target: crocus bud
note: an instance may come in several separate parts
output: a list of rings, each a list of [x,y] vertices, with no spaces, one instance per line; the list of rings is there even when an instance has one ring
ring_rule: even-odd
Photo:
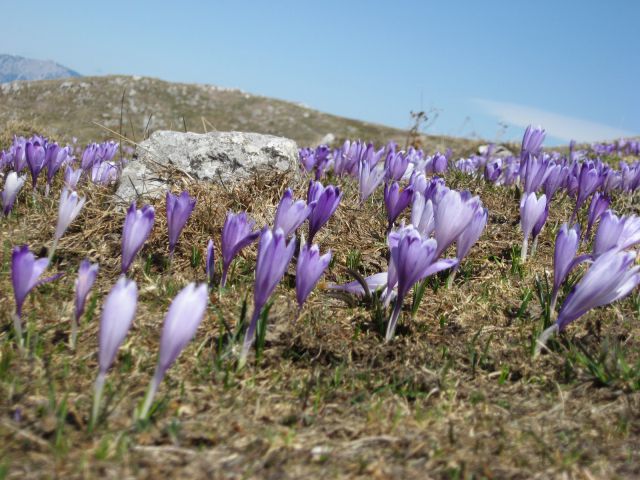
[[[12,209],[18,194],[24,184],[25,180],[24,176],[19,177],[15,171],[9,173],[6,177],[4,188],[2,194],[3,212],[6,217]]]
[[[81,262],[79,269],[77,278],[75,281],[75,317],[78,321],[84,312],[86,300],[89,293],[97,277],[99,266],[98,264],[92,264],[86,259]]]
[[[521,159],[525,159],[527,155],[537,155],[540,153],[546,134],[545,130],[539,126],[534,128],[533,126],[529,125],[526,129],[523,138],[521,148]]]
[[[523,262],[526,260],[528,243],[528,239],[532,232],[534,227],[544,213],[546,206],[546,195],[542,194],[538,199],[533,191],[531,193],[523,195],[520,205],[520,223],[524,236],[522,247],[521,257]]]
[[[488,215],[487,210],[483,208],[479,208],[475,212],[470,222],[458,237],[456,241],[456,257],[460,263],[467,255],[472,247],[478,240],[482,234],[486,225]],[[457,263],[456,268],[461,264]]]
[[[244,248],[254,242],[261,233],[253,230],[255,222],[247,217],[246,211],[236,214],[228,212],[222,231],[222,245],[223,267],[221,282],[221,288],[226,285],[228,270],[234,257]]]
[[[32,179],[32,186],[34,190],[36,189],[37,179],[40,172],[44,166],[45,160],[45,151],[38,141],[26,143],[26,156],[27,164],[31,173]]]
[[[108,294],[104,303],[101,317],[98,340],[99,344],[99,372],[95,383],[94,400],[91,421],[91,426],[97,420],[103,388],[107,372],[115,359],[118,350],[125,338],[130,328],[134,318],[137,305],[137,287],[134,281],[126,279],[123,274]]]
[[[129,207],[125,220],[122,237],[122,274],[127,272],[135,257],[144,244],[150,233],[154,223],[155,217],[155,212],[152,206],[148,205],[143,206],[140,210],[137,211],[135,201]]]
[[[206,284],[199,284],[191,283],[178,293],[172,302],[165,319],[160,342],[160,351],[155,373],[148,390],[139,418],[143,419],[147,418],[157,389],[167,371],[193,337],[204,316],[208,301],[208,290]]]
[[[172,256],[179,236],[195,207],[196,199],[192,197],[184,190],[179,197],[167,192],[166,197],[167,207],[166,205],[169,242],[169,248],[170,256]]]
[[[401,189],[398,183],[394,181],[391,185],[385,184],[384,193],[384,200],[386,208],[389,227],[390,229],[397,218],[407,207],[411,201],[414,192],[413,187],[409,186],[403,189]]]
[[[274,231],[266,227],[261,231],[256,264],[254,294],[254,310],[252,318],[246,332],[239,361],[239,369],[244,365],[250,348],[254,340],[259,316],[262,309],[266,304],[269,298],[282,278],[293,255],[296,244],[295,238],[286,243],[286,238],[281,228]]]
[[[593,225],[598,221],[603,214],[608,208],[611,201],[609,197],[605,194],[600,192],[596,192],[593,196],[589,207],[588,216],[588,224],[587,231],[585,237],[585,241],[589,238]]]
[[[320,255],[319,247],[315,244],[311,246],[303,243],[301,248],[296,267],[296,295],[299,308],[301,308],[308,296],[311,292],[330,263],[332,254],[331,251],[323,255]]]
[[[274,223],[274,229],[282,229],[287,237],[295,232],[300,225],[307,219],[314,205],[309,205],[303,200],[294,201],[293,197],[293,193],[291,189],[286,189],[276,211]]]
[[[15,247],[12,252],[11,277],[13,287],[16,306],[16,314],[19,319],[22,315],[22,310],[24,302],[29,292],[40,283],[39,278],[46,269],[50,261],[46,258],[36,259],[26,244],[21,247]]]

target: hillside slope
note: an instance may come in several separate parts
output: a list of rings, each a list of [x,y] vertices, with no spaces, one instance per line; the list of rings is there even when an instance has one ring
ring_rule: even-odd
[[[235,130],[274,134],[292,138],[301,146],[314,145],[321,142],[326,135],[332,134],[336,141],[347,138],[369,140],[380,143],[393,139],[403,144],[406,139],[406,131],[328,114],[294,103],[250,94],[240,90],[223,88],[210,85],[173,83],[147,77],[106,76],[102,77],[87,77],[29,82],[16,82],[0,85],[0,129],[7,129],[13,122],[24,122],[45,127],[47,132],[59,138],[68,139],[74,135],[82,142],[113,136],[95,123],[120,132],[122,116],[122,134],[137,141],[150,131],[161,129],[187,130],[197,132],[216,130]],[[478,142],[442,137],[424,137],[423,146],[429,150],[450,146],[465,149],[472,148]]]

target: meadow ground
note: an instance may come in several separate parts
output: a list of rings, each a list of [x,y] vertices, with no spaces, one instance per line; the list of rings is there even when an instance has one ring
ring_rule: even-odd
[[[140,290],[135,322],[109,374],[102,420],[91,434],[87,427],[97,366],[97,332],[102,300],[118,277],[124,207],[112,202],[114,189],[84,184],[80,190],[89,202],[59,244],[51,270],[68,274],[31,292],[25,307],[27,352],[17,351],[11,326],[14,303],[10,279],[11,247],[25,243],[42,256],[53,239],[59,188],[49,198],[23,190],[13,214],[1,222],[0,237],[0,478],[465,478],[638,478],[640,474],[640,294],[636,291],[624,301],[590,313],[575,323],[536,360],[531,359],[534,340],[544,325],[536,282],[552,272],[553,240],[560,225],[569,218],[574,203],[562,195],[555,201],[535,256],[522,265],[519,261],[519,192],[453,172],[445,176],[448,186],[478,194],[489,211],[488,226],[449,289],[442,276],[431,279],[414,318],[407,298],[396,340],[383,342],[386,315],[375,302],[339,297],[321,286],[313,292],[297,321],[293,264],[274,295],[264,347],[242,372],[236,373],[237,329],[244,302],[251,313],[255,244],[236,260],[226,290],[212,293],[208,312],[194,339],[168,373],[160,389],[150,422],[141,425],[132,419],[155,368],[162,321],[172,298],[187,282],[205,279],[203,254],[209,236],[220,253],[220,233],[227,210],[247,210],[260,226],[272,222],[278,200],[287,186],[304,198],[308,180],[293,176],[264,176],[235,187],[194,182],[175,176],[173,191],[187,190],[197,198],[197,206],[180,239],[173,262],[169,267],[164,199],[151,202],[156,210],[156,224],[131,273]],[[353,180],[333,179],[346,190],[337,213],[315,238],[323,251],[331,247],[335,256],[323,281],[350,282],[348,267],[366,275],[386,270],[385,217],[381,189],[360,208]],[[76,351],[67,344],[73,307],[75,271],[85,256],[101,265],[81,328]],[[618,197],[612,207],[619,213],[639,212],[631,197]]]

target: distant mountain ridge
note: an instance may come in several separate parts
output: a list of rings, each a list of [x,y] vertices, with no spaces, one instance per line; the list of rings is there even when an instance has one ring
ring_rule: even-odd
[[[43,80],[76,77],[82,76],[77,72],[61,65],[53,61],[32,59],[19,56],[4,54],[0,54],[0,83],[6,83],[18,80]]]

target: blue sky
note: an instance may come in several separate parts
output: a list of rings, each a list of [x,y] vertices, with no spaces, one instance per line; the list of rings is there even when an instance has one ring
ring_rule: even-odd
[[[460,1],[443,2],[399,0],[392,2],[370,1],[174,1],[46,2],[1,0],[4,16],[0,33],[0,52],[57,61],[86,75],[119,73],[151,76],[173,81],[209,83],[299,102],[323,111],[404,128],[410,125],[409,110],[436,110],[439,115],[429,130],[433,133],[486,138],[492,140],[519,138],[527,123],[541,124],[549,131],[549,143],[563,143],[572,138],[587,141],[640,134],[640,38],[637,25],[640,15],[640,2],[628,0],[606,1]]]

